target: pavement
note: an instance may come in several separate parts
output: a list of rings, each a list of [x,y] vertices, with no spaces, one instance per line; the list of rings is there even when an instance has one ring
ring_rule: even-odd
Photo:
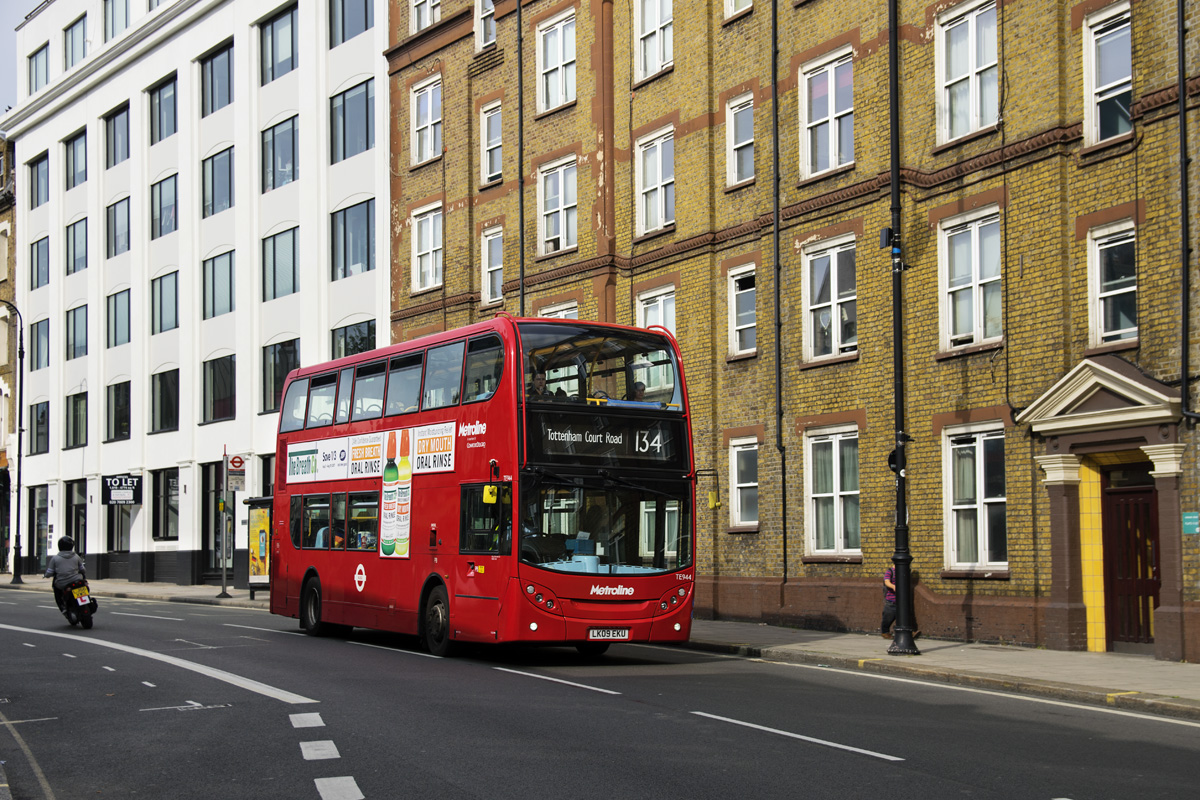
[[[797,629],[751,622],[695,619],[687,648],[778,662],[812,665],[915,679],[1200,721],[1200,664],[1159,661],[1147,656],[1111,653],[1069,652],[1015,646],[918,638],[919,655],[888,655],[889,643],[877,634],[845,633]],[[97,598],[112,597],[268,609],[267,589],[256,590],[252,599],[249,590],[227,587],[228,598],[219,598],[220,586],[130,582],[122,580],[91,580],[90,585]],[[0,590],[50,592],[50,581],[37,576],[23,576],[24,584],[12,585],[10,575],[0,575]],[[0,800],[5,800],[6,787],[0,787]]]

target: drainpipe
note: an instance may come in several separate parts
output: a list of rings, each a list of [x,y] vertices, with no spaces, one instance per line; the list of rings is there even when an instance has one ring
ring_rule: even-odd
[[[517,118],[518,130],[517,149],[518,171],[518,220],[519,316],[524,317],[526,312],[525,305],[525,228],[524,191],[525,182],[524,169],[524,133],[523,52],[523,29],[522,12],[523,0],[516,1],[517,46],[517,66],[518,70],[517,85]]]
[[[1190,410],[1189,350],[1190,346],[1190,252],[1189,187],[1189,158],[1187,152],[1187,96],[1186,49],[1185,0],[1177,0],[1177,49],[1179,133],[1180,192],[1181,214],[1181,262],[1182,266],[1181,283],[1181,407],[1183,418],[1193,420],[1200,419],[1200,414]]]
[[[778,0],[773,0],[771,26],[771,59],[773,172],[772,179],[773,207],[773,233],[772,238],[774,273],[773,292],[775,331],[774,367],[776,418],[776,448],[780,458],[780,490],[782,562],[783,584],[788,582],[788,522],[786,449],[784,444],[783,431],[784,418],[782,368],[783,330],[781,315],[781,299],[783,271],[780,252],[781,224],[780,194],[781,186],[779,131],[779,117],[778,64],[779,60],[778,39]]]

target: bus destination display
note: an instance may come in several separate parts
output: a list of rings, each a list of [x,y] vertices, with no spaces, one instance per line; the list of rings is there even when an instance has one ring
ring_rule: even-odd
[[[636,420],[590,417],[559,413],[533,412],[529,414],[529,449],[531,458],[565,463],[606,465],[641,464],[648,466],[686,468],[686,453],[684,429],[682,420]]]

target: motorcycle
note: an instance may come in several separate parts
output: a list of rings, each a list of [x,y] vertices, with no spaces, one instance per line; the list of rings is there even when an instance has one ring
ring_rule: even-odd
[[[86,629],[91,629],[94,623],[93,616],[99,606],[95,598],[91,596],[89,586],[85,578],[79,578],[60,591],[58,595],[58,606],[71,626],[79,625]]]

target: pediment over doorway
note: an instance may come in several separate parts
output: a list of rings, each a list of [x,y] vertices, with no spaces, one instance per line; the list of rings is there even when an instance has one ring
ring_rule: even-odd
[[[1017,422],[1029,424],[1034,432],[1048,436],[1174,423],[1180,419],[1181,405],[1179,391],[1146,375],[1133,365],[1117,356],[1105,355],[1083,360],[1018,415]]]

